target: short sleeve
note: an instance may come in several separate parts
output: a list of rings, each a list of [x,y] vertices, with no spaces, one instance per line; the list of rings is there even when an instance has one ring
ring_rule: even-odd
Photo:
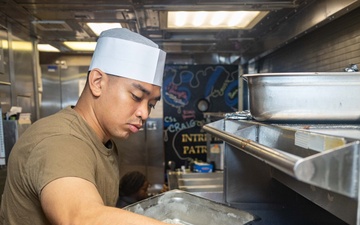
[[[27,161],[26,170],[28,173],[28,182],[35,190],[39,195],[41,191],[47,184],[56,179],[66,177],[78,177],[89,181],[95,184],[95,173],[96,157],[91,147],[83,141],[71,135],[60,135],[49,137],[40,142],[31,152]]]

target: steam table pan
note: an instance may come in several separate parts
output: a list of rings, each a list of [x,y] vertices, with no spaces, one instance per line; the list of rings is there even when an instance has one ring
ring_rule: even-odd
[[[125,207],[123,208],[126,210],[162,221],[171,224],[196,225],[238,225],[249,224],[253,221],[258,220],[259,218],[247,212],[197,196],[188,192],[179,190],[172,190],[167,192],[157,195]]]
[[[306,73],[271,73],[249,74],[242,75],[243,79],[247,81],[249,89],[249,101],[251,114],[254,119],[260,121],[317,121],[334,122],[338,121],[342,122],[347,121],[351,122],[360,121],[360,72],[308,72]]]

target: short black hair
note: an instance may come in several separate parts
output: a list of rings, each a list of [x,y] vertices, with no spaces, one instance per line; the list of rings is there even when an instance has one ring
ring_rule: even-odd
[[[144,184],[146,180],[146,176],[142,173],[138,171],[134,171],[126,173],[122,178],[121,178],[119,186],[119,195],[122,196],[128,196],[133,194],[139,191],[139,190]]]

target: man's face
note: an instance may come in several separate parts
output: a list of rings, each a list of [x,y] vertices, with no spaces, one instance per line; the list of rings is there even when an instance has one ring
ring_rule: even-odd
[[[135,80],[110,75],[106,75],[105,83],[107,82],[101,95],[97,100],[100,106],[96,108],[101,111],[101,118],[98,119],[106,135],[110,137],[127,138],[130,134],[138,132],[149,115],[152,109],[160,99],[161,93],[161,87]]]

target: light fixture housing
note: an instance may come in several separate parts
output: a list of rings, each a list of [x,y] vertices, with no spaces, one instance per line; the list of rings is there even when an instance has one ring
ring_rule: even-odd
[[[256,24],[268,14],[268,11],[167,11],[167,29],[232,29],[249,29],[253,28]]]

